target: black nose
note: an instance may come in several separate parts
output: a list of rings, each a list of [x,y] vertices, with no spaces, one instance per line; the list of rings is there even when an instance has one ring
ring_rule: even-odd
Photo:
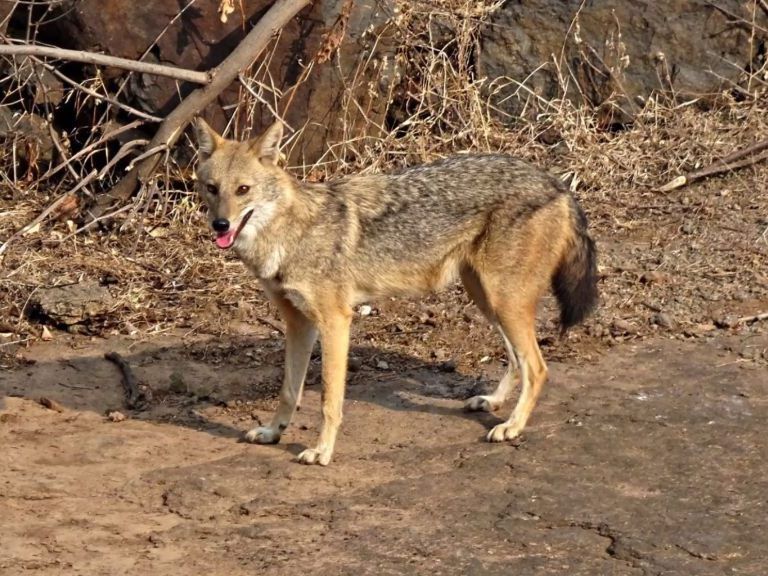
[[[225,232],[229,230],[230,224],[229,220],[222,218],[218,218],[213,221],[212,224],[213,229],[217,232]]]

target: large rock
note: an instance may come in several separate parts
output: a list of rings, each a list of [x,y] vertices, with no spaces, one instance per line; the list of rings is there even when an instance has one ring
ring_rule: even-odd
[[[735,0],[721,0],[715,3],[704,0],[602,0],[598,2],[539,0],[524,0],[506,3],[492,15],[490,25],[483,29],[479,62],[481,73],[491,79],[506,77],[525,84],[529,91],[512,82],[499,95],[501,99],[516,93],[520,96],[506,99],[503,106],[513,114],[520,112],[522,102],[531,98],[531,92],[547,100],[560,96],[565,82],[568,96],[578,100],[586,98],[592,104],[599,105],[613,96],[625,113],[631,114],[636,102],[658,90],[671,91],[685,98],[716,93],[732,82],[738,81],[760,45],[766,41],[766,15],[758,9],[758,27],[751,28],[753,4]]]
[[[758,8],[756,27],[751,26],[753,3],[739,0],[697,0],[600,0],[521,0],[503,3],[481,29],[474,62],[479,74],[494,83],[496,103],[516,116],[527,99],[551,99],[562,95],[598,106],[610,102],[608,122],[622,122],[634,115],[641,100],[657,90],[673,91],[683,97],[714,93],[736,81],[767,41],[768,17]],[[335,142],[357,138],[374,126],[385,126],[387,118],[403,119],[404,110],[386,110],[390,99],[383,96],[399,83],[401,94],[407,94],[419,80],[402,79],[396,63],[402,61],[423,42],[435,41],[450,54],[453,39],[462,35],[461,24],[443,16],[452,4],[444,2],[428,19],[424,5],[413,21],[435,26],[418,40],[397,37],[399,26],[391,24],[409,3],[391,0],[317,0],[286,25],[275,44],[257,63],[267,62],[258,76],[265,81],[260,95],[279,111],[293,128],[304,130],[300,139],[289,146],[292,164],[312,164]],[[206,71],[223,61],[272,4],[272,0],[234,2],[235,12],[222,24],[217,11],[221,0],[198,0],[192,4],[175,0],[155,0],[141,4],[117,0],[66,0],[59,18],[42,28],[40,39],[55,44]],[[133,74],[121,97],[135,106],[162,117],[174,108],[195,86],[155,76]],[[206,117],[220,130],[229,119],[241,131],[250,126],[259,131],[273,120],[269,106],[261,104],[232,118],[234,106],[243,100],[245,90],[236,83],[205,111]],[[342,27],[345,31],[332,59],[321,63],[315,58]],[[121,70],[104,70],[113,87],[126,73]],[[405,107],[409,98],[403,96],[392,108]]]

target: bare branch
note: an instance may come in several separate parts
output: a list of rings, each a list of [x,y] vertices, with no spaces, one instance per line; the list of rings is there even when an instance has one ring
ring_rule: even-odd
[[[177,67],[150,63],[85,51],[70,50],[61,48],[26,44],[15,44],[11,45],[0,45],[0,56],[32,56],[53,58],[105,66],[109,66],[132,71],[166,77],[203,85],[210,83],[211,79],[211,73],[190,70]]]

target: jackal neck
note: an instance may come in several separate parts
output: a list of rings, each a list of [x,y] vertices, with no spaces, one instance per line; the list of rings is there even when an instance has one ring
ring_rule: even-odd
[[[314,185],[303,185],[297,182],[294,189],[271,222],[257,233],[243,239],[235,245],[236,253],[243,263],[258,277],[264,279],[273,279],[281,274],[282,270],[296,250],[300,249],[301,239],[312,226],[322,207],[323,197],[321,190],[316,190]]]

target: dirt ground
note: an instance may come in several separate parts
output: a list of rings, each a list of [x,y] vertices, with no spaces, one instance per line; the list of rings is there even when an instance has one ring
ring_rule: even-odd
[[[371,348],[354,349],[364,366],[351,377],[344,423],[334,462],[328,468],[300,466],[291,459],[318,434],[319,386],[309,386],[301,411],[279,446],[257,446],[236,442],[242,431],[268,418],[279,370],[272,360],[283,344],[266,334],[191,342],[174,337],[140,342],[117,338],[90,340],[63,338],[31,348],[26,354],[36,362],[1,377],[0,452],[0,572],[4,574],[425,574],[746,574],[761,575],[768,560],[766,526],[768,399],[765,367],[734,352],[745,345],[768,349],[767,334],[713,337],[690,342],[658,338],[615,348],[590,364],[552,363],[552,377],[530,426],[519,443],[491,445],[481,439],[498,416],[462,413],[461,400],[500,376],[504,366],[491,361],[479,377],[406,355],[382,354]],[[123,352],[141,381],[152,384],[156,397],[148,411],[125,411],[118,370],[101,356],[107,349]],[[113,408],[131,417],[115,423],[104,416]],[[61,403],[60,411],[39,405],[41,396]],[[385,361],[391,369],[368,368]]]
[[[561,342],[557,338],[551,297],[543,303],[539,335],[551,378],[521,441],[493,446],[483,441],[484,432],[511,410],[513,399],[500,415],[463,413],[462,400],[493,386],[506,368],[501,342],[457,288],[420,301],[381,301],[356,317],[344,424],[331,467],[303,467],[291,459],[317,437],[319,421],[318,356],[313,359],[303,407],[279,446],[256,446],[237,442],[243,431],[269,419],[281,378],[283,346],[279,319],[237,261],[214,250],[194,203],[176,198],[172,224],[160,214],[134,235],[127,219],[121,233],[70,237],[63,221],[22,239],[3,256],[0,293],[0,575],[377,574],[761,575],[767,564],[768,473],[768,321],[754,317],[768,311],[768,170],[763,164],[661,195],[639,180],[624,159],[636,158],[638,174],[679,174],[709,146],[731,151],[742,122],[763,122],[756,115],[734,118],[726,132],[711,129],[711,115],[655,127],[646,138],[641,128],[591,148],[589,159],[574,152],[562,162],[595,166],[596,179],[580,193],[600,249],[600,310]],[[68,329],[36,309],[36,299],[51,286],[79,285],[88,280],[111,292],[109,312]],[[144,410],[127,410],[119,370],[102,356],[108,351],[121,352],[154,396]],[[42,208],[9,192],[0,199],[0,231],[5,238]],[[105,415],[116,409],[127,418],[116,423]],[[701,138],[686,136],[699,125]],[[674,132],[687,121],[685,136]]]

